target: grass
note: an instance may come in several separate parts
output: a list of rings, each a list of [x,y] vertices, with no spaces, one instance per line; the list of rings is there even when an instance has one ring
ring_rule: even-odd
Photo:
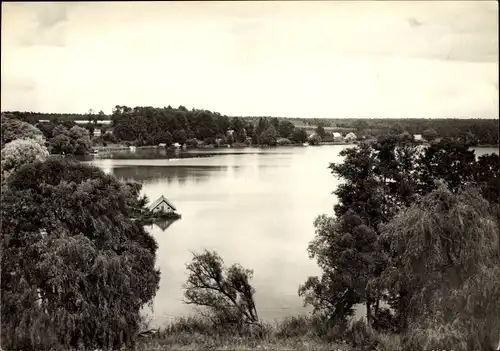
[[[265,324],[260,328],[256,327],[237,330],[229,328],[215,327],[204,320],[196,317],[181,318],[161,329],[152,337],[140,339],[137,349],[139,351],[182,350],[295,350],[318,351],[322,350],[337,351],[350,351],[354,349],[343,342],[319,333],[312,318],[303,316],[284,319],[286,320],[272,324]]]
[[[140,339],[136,351],[190,350],[265,350],[276,351],[280,350],[331,351],[402,351],[401,337],[395,334],[377,332],[368,327],[364,321],[357,321],[345,327],[336,325],[328,326],[328,322],[318,317],[301,316],[287,318],[272,324],[267,323],[260,328],[247,328],[242,331],[220,327],[215,327],[204,319],[197,317],[180,318],[159,331],[153,337]]]

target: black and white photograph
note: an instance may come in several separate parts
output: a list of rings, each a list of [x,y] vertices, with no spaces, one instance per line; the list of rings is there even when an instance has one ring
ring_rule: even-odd
[[[1,5],[1,209],[0,351],[204,351],[209,350],[334,351],[500,351],[499,1],[405,0],[275,1],[3,1]]]

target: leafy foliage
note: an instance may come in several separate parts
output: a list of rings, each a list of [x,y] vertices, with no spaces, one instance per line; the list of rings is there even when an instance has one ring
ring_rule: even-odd
[[[404,286],[407,293],[404,314],[415,331],[410,333],[408,349],[415,350],[447,349],[454,345],[465,344],[464,350],[490,349],[498,339],[500,304],[500,239],[498,218],[492,205],[482,198],[480,192],[474,189],[460,190],[454,194],[443,185],[392,220],[384,228],[381,239],[390,246],[391,262],[380,278],[388,289],[397,286]],[[440,338],[429,340],[430,335],[439,335]]]
[[[304,297],[304,302],[313,306],[316,312],[327,315],[332,319],[342,321],[351,315],[355,304],[366,303],[368,323],[376,327],[391,329],[397,324],[402,331],[407,327],[408,305],[412,287],[405,285],[386,285],[380,274],[387,272],[394,253],[389,249],[390,243],[380,239],[383,227],[397,215],[417,202],[422,197],[439,188],[440,184],[445,184],[451,192],[458,192],[465,184],[476,184],[485,196],[489,193],[498,193],[498,155],[486,155],[476,161],[474,153],[465,146],[452,142],[439,143],[426,148],[419,147],[403,136],[385,136],[372,143],[363,143],[356,147],[342,150],[340,154],[343,158],[343,163],[329,165],[333,174],[343,180],[335,192],[339,200],[334,209],[336,217],[319,216],[315,223],[316,235],[308,249],[311,258],[315,258],[322,271],[321,277],[311,277],[299,289],[299,294]],[[382,301],[388,303],[392,308],[394,315],[379,306]],[[488,201],[493,204],[498,203],[498,197],[488,196]]]
[[[48,146],[52,154],[59,154],[63,153],[68,154],[76,154],[81,155],[86,153],[91,149],[92,143],[90,138],[89,129],[72,124],[66,125],[53,122],[45,122],[43,123],[38,123],[36,127],[40,128],[48,142]]]
[[[42,132],[31,124],[15,119],[6,117],[2,115],[1,120],[1,146],[2,148],[8,143],[13,141],[17,139],[32,139],[38,143],[43,146],[45,142]]]
[[[326,132],[323,125],[321,124],[316,127],[315,132],[321,139],[325,138],[326,134]]]
[[[260,143],[264,145],[275,146],[277,143],[277,132],[274,126],[270,125],[265,131],[261,133],[260,138]]]
[[[438,137],[438,133],[434,129],[430,128],[428,129],[427,129],[422,132],[422,136],[428,141],[432,141],[436,139]]]
[[[253,324],[258,322],[258,317],[253,296],[255,292],[254,288],[249,284],[252,277],[252,271],[245,269],[237,264],[233,265],[228,268],[224,268],[224,262],[216,252],[210,252],[205,250],[203,254],[194,254],[193,261],[186,266],[189,274],[187,282],[184,287],[185,289],[185,303],[202,307],[208,310],[208,314],[201,313],[210,318],[216,324],[231,326],[241,327],[247,324]]]
[[[295,129],[295,127],[293,123],[288,120],[281,120],[279,124],[279,133],[280,137],[285,138],[290,138],[292,135]]]
[[[126,116],[131,118],[127,121],[122,120],[118,129],[118,138],[125,141],[138,141],[140,133],[142,140],[152,140],[143,133],[147,130],[151,131],[149,137],[153,137],[157,133],[141,125],[148,122],[155,130],[161,129],[173,133],[177,129],[185,129],[189,138],[197,137],[200,141],[209,138],[216,138],[230,128],[236,131],[236,141],[244,142],[246,137],[252,137],[255,127],[260,119],[268,119],[272,122],[280,137],[291,138],[295,128],[307,127],[311,132],[317,126],[322,126],[327,134],[331,134],[327,130],[343,133],[354,132],[363,139],[368,139],[390,133],[397,135],[407,131],[410,135],[417,134],[422,134],[424,138],[430,141],[441,138],[446,138],[471,144],[498,145],[498,119],[454,119],[446,118],[438,119],[404,118],[400,119],[390,118],[357,119],[349,118],[296,118],[288,116],[287,118],[275,118],[260,116],[242,116],[227,117],[213,112],[194,109],[190,111],[183,106],[173,108],[169,106],[165,108],[115,106],[112,115],[82,113],[84,114],[62,114],[12,111],[3,114],[32,124],[41,119],[50,120],[57,124],[81,120],[89,120],[94,124],[96,117],[100,120],[119,119]],[[258,131],[258,137],[267,128]],[[210,117],[200,114],[205,111]],[[320,136],[326,141],[328,136]],[[67,128],[73,127],[68,123]]]
[[[10,177],[7,190],[2,193],[2,240],[3,244],[2,263],[2,344],[7,348],[45,349],[59,344],[68,347],[115,347],[134,340],[140,321],[139,311],[144,304],[152,301],[158,287],[159,273],[154,267],[157,244],[144,229],[141,221],[133,218],[143,204],[137,197],[140,187],[133,184],[124,184],[97,168],[66,159],[55,158],[26,165]]]
[[[323,272],[321,278],[311,277],[299,289],[299,294],[305,298],[305,303],[313,306],[316,313],[325,314],[332,320],[345,322],[345,319],[353,314],[353,305],[364,301],[367,282],[376,266],[376,245],[377,235],[372,229],[362,223],[361,218],[351,211],[338,222],[324,215],[317,218],[315,222],[316,232],[316,237],[309,245],[308,251],[311,258],[317,258],[318,264]]]
[[[319,145],[321,142],[321,138],[320,136],[315,134],[308,138],[308,141],[310,145]]]
[[[298,128],[296,129],[295,129],[292,135],[292,140],[297,143],[305,143],[307,140],[307,133],[304,129]]]
[[[46,148],[33,139],[16,139],[6,144],[2,150],[1,155],[2,183],[8,180],[9,176],[24,165],[38,161],[42,161],[46,159],[49,154]]]

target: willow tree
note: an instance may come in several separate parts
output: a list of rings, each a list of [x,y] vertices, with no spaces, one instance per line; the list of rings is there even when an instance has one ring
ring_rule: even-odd
[[[9,178],[6,191],[2,192],[2,226],[1,289],[2,347],[6,349],[45,349],[56,346],[66,348],[79,346],[109,348],[133,341],[141,321],[139,312],[144,304],[151,302],[158,288],[159,272],[154,268],[157,243],[145,230],[141,222],[133,219],[139,211],[138,186],[125,184],[96,168],[65,159],[50,159],[24,166]]]
[[[255,291],[250,282],[253,272],[236,264],[226,268],[222,259],[216,252],[205,251],[201,254],[194,254],[193,260],[187,266],[188,278],[184,288],[184,302],[198,307],[202,315],[210,319],[216,326],[235,327],[240,331],[247,325],[258,325],[259,320],[254,300]]]
[[[482,197],[479,190],[468,188],[454,193],[443,185],[424,197],[421,201],[399,215],[384,227],[381,239],[390,244],[392,262],[380,277],[387,288],[399,291],[402,286],[407,293],[399,310],[410,332],[405,344],[408,350],[427,350],[444,349],[465,350],[489,350],[498,343],[500,328],[500,243],[497,208]]]

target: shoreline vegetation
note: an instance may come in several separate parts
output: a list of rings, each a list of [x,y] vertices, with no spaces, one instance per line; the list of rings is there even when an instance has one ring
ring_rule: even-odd
[[[212,111],[194,108],[190,110],[183,106],[175,108],[170,106],[161,108],[146,106],[133,107],[117,105],[112,110],[112,114],[106,114],[102,111],[96,113],[92,110],[81,114],[57,114],[13,111],[9,112],[2,112],[2,117],[29,123],[41,131],[46,141],[46,146],[51,154],[73,154],[82,155],[101,151],[126,150],[130,146],[140,148],[164,146],[168,149],[177,149],[204,150],[230,146],[234,148],[251,147],[300,146],[306,143],[312,146],[319,145],[346,145],[367,141],[371,142],[385,136],[394,136],[419,143],[452,142],[481,147],[498,147],[498,119],[433,119],[411,118],[392,119],[382,118],[367,119],[339,118],[307,118],[256,116],[228,116]]]
[[[346,334],[338,330],[326,334],[322,322],[310,316],[300,316],[296,317],[288,317],[272,323],[263,323],[262,328],[238,332],[230,328],[215,328],[200,317],[188,317],[180,318],[159,329],[150,330],[142,334],[137,343],[137,351],[152,351],[175,350],[183,351],[206,350],[265,350],[276,351],[280,350],[329,351],[354,351],[358,349],[348,344],[349,340],[344,340]],[[347,338],[357,338],[358,344],[366,336],[360,335],[355,337],[352,333]],[[379,339],[383,342],[388,343],[387,339],[380,336]]]
[[[185,149],[177,149],[172,147],[168,148],[163,147],[159,146],[152,145],[150,146],[139,146],[134,148],[139,149],[165,149],[170,151],[181,150],[179,151],[191,150],[196,151],[196,150],[219,149],[223,149],[227,147],[221,146],[217,147],[212,145],[208,146],[191,148]],[[94,150],[103,151],[121,151],[130,150],[130,146],[123,144],[111,144],[113,145],[101,146],[97,146],[93,147]],[[270,148],[270,146],[254,145],[248,145],[242,144],[240,145],[233,145],[229,148],[235,149],[252,148],[259,149],[266,148]],[[311,146],[334,145],[356,145],[360,143],[357,141],[349,143],[345,142],[322,142],[317,145],[309,145]],[[478,148],[499,148],[500,145],[496,144],[479,144],[474,146]],[[273,147],[277,148],[284,147],[304,147],[304,144],[298,144],[282,145],[278,145]],[[429,143],[422,143],[423,146],[429,146]]]
[[[418,351],[452,350],[456,351],[497,350],[499,345],[500,311],[499,155],[494,153],[477,156],[471,146],[498,143],[496,120],[454,120],[452,127],[447,120],[351,121],[334,123],[345,132],[355,128],[359,144],[339,151],[343,161],[329,165],[332,176],[343,179],[334,191],[338,199],[332,214],[317,215],[307,252],[321,270],[318,276],[304,277],[304,283],[298,287],[298,294],[313,311],[309,316],[290,317],[273,324],[260,320],[254,298],[253,271],[236,263],[228,267],[216,252],[193,253],[193,260],[186,264],[187,279],[183,287],[183,302],[196,308],[196,317],[181,318],[159,330],[150,330],[141,309],[154,301],[162,273],[155,267],[158,244],[143,223],[180,214],[150,213],[139,182],[120,180],[99,168],[68,157],[49,157],[49,154],[85,154],[102,141],[105,147],[119,147],[122,142],[150,148],[169,146],[206,147],[213,144],[252,145],[260,147],[306,143],[318,145],[337,135],[316,119],[312,134],[286,120],[270,118],[230,118],[206,110],[116,106],[111,117],[111,131],[99,139],[91,137],[90,130],[64,121],[26,122],[31,113],[2,113],[2,187],[1,348],[7,350],[141,350],[265,350]],[[358,321],[351,318],[358,305],[366,306],[366,317]]]

